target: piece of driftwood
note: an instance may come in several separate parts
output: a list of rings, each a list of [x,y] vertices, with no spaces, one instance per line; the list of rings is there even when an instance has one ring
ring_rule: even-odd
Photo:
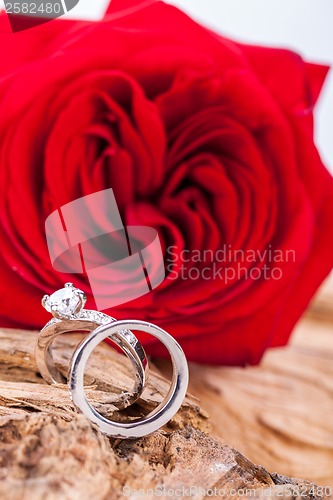
[[[307,312],[307,316],[320,321],[325,321],[333,323],[333,271],[331,273],[317,292],[315,297],[310,306]]]
[[[264,467],[254,464],[220,439],[210,435],[210,420],[196,398],[188,396],[178,413],[165,428],[147,437],[134,440],[113,439],[103,435],[87,419],[75,412],[65,386],[47,386],[37,373],[33,353],[36,333],[13,330],[0,330],[0,498],[14,500],[88,499],[149,498],[163,494],[172,496],[172,490],[197,499],[210,496],[212,491],[229,498],[291,498],[293,492],[300,498],[322,498],[322,492],[315,484],[268,472]],[[87,371],[88,396],[101,413],[110,416],[113,412],[112,402],[114,395],[131,386],[131,379],[126,358],[104,344],[93,355]],[[169,383],[154,369],[147,388],[138,403],[127,409],[116,413],[122,418],[133,418],[149,411],[160,401],[167,389]],[[78,340],[73,336],[61,336],[55,349],[59,366],[64,373],[72,351]],[[219,417],[224,418],[222,408]]]
[[[320,484],[329,485],[333,488],[333,323],[314,319],[311,311],[311,317],[304,318],[296,328],[287,347],[268,350],[259,366],[242,368],[232,367],[204,367],[197,365],[191,365],[190,389],[201,401],[202,405],[210,414],[213,431],[256,463],[261,463],[271,470],[278,470],[283,474],[310,479]]]
[[[200,399],[202,405],[210,414],[213,431],[256,463],[262,463],[270,470],[278,470],[288,476],[302,477],[333,488],[333,275],[332,273],[318,291],[305,316],[296,327],[289,344],[281,348],[268,350],[259,366],[242,368],[232,367],[211,367],[191,364],[190,391]]]

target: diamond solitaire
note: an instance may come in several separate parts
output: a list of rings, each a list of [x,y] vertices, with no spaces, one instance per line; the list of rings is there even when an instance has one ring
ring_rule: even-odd
[[[58,290],[51,295],[45,295],[42,300],[43,307],[55,317],[61,319],[69,319],[81,311],[84,306],[86,302],[86,297],[84,292],[74,287],[72,283],[66,283],[62,289]]]

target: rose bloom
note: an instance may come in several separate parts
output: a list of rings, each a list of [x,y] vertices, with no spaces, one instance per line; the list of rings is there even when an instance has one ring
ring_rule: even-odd
[[[178,9],[155,0],[135,7],[135,2],[113,0],[104,21],[96,22],[57,20],[13,35],[5,13],[1,18],[0,98],[1,254],[0,264],[1,326],[39,328],[50,318],[40,305],[41,297],[71,281],[88,294],[88,307],[95,307],[86,275],[58,273],[52,268],[47,248],[44,223],[49,214],[71,200],[112,187],[125,225],[150,226],[158,231],[165,257],[167,277],[157,289],[133,301],[106,312],[120,319],[132,317],[153,321],[177,337],[189,360],[212,363],[237,364],[258,363],[267,347],[283,345],[318,286],[333,266],[333,181],[322,163],[313,141],[313,109],[328,68],[306,63],[292,51],[240,45],[197,24]],[[156,340],[144,340],[153,356],[164,352]]]

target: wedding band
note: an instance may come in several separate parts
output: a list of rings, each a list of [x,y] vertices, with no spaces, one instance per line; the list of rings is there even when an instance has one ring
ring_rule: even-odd
[[[55,338],[64,333],[81,331],[88,332],[94,331],[97,327],[111,323],[116,322],[114,318],[98,311],[88,310],[83,309],[86,301],[84,293],[76,288],[70,283],[66,283],[64,288],[49,296],[44,296],[42,303],[45,308],[55,316],[42,328],[37,339],[35,353],[37,367],[44,380],[50,384],[66,383],[66,379],[57,368],[54,361],[52,351],[52,344]],[[130,360],[135,370],[134,388],[130,391],[124,391],[119,398],[114,401],[113,405],[120,409],[124,408],[134,403],[141,395],[148,379],[149,371],[147,356],[141,344],[132,332],[126,330],[115,332],[110,340],[120,348]]]
[[[172,336],[159,327],[150,323],[138,320],[123,320],[98,327],[89,336],[85,337],[75,350],[72,359],[69,375],[69,388],[72,400],[76,408],[82,412],[86,417],[99,426],[102,432],[118,438],[138,438],[152,433],[167,423],[176,413],[180,407],[186,394],[188,383],[188,368],[186,358],[180,346]],[[107,337],[112,338],[120,331],[124,332],[129,330],[136,330],[145,332],[159,339],[167,348],[171,357],[173,369],[172,381],[168,392],[163,401],[148,415],[129,422],[118,422],[109,420],[96,411],[87,400],[84,388],[84,373],[87,361],[96,346]]]

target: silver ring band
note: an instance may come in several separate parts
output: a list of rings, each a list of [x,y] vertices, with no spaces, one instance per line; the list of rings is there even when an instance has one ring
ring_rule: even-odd
[[[138,320],[123,320],[98,327],[88,336],[83,339],[74,352],[69,373],[69,387],[73,403],[86,417],[99,426],[101,431],[111,436],[122,438],[138,438],[150,434],[164,425],[175,415],[182,403],[188,387],[188,368],[186,358],[180,346],[173,337],[159,327],[150,323]],[[96,346],[107,337],[114,338],[117,334],[129,330],[136,330],[146,332],[159,339],[167,348],[171,357],[173,368],[173,373],[171,385],[165,398],[151,413],[146,416],[130,422],[117,422],[106,419],[91,406],[86,397],[84,389],[84,373],[87,361]]]
[[[64,333],[78,331],[93,332],[98,326],[117,321],[115,319],[103,313],[96,311],[83,309],[71,319],[63,319],[53,318],[44,326],[39,335],[37,341],[35,351],[36,362],[38,369],[44,380],[50,384],[66,383],[66,379],[56,367],[53,357],[52,350],[52,344],[55,338]],[[120,347],[120,348],[130,360],[135,370],[135,379],[133,389],[125,392],[117,399],[112,403],[119,409],[124,408],[134,403],[141,395],[146,384],[149,374],[149,368],[146,354],[141,344],[133,333],[128,330],[116,333],[109,339]]]

